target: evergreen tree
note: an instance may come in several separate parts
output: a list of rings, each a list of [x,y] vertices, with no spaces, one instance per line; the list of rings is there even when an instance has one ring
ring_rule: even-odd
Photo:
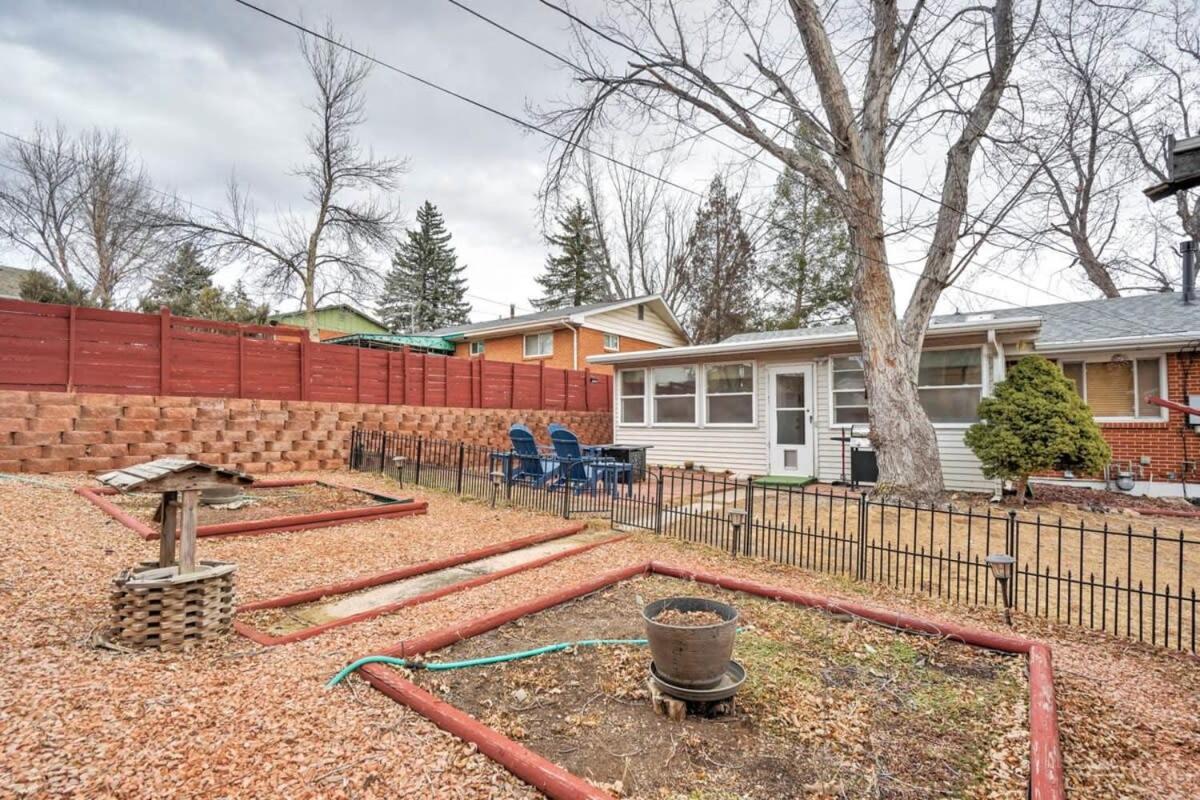
[[[1013,480],[1019,501],[1023,501],[1030,474],[1052,469],[1070,469],[1086,474],[1099,474],[1112,455],[1089,408],[1060,368],[1041,356],[1026,356],[1011,367],[1004,380],[997,383],[991,396],[981,399],[978,410],[980,421],[966,430],[965,441],[980,460],[985,477]]]
[[[542,288],[542,296],[531,301],[535,308],[541,310],[599,302],[611,299],[604,275],[603,258],[596,232],[595,223],[580,200],[576,202],[556,220],[558,231],[546,237],[547,243],[558,251],[548,256],[544,272],[536,279]]]
[[[19,286],[20,299],[32,302],[50,303],[81,306],[91,306],[90,293],[85,289],[76,285],[66,285],[56,277],[35,268],[22,277]]]
[[[754,304],[752,288],[755,267],[753,246],[742,224],[738,206],[739,196],[729,194],[720,176],[713,178],[706,198],[699,210],[688,243],[688,256],[684,279],[686,286],[685,295],[688,306],[685,314],[695,342],[699,344],[716,342],[752,327],[754,318]]]
[[[458,264],[454,248],[450,246],[451,235],[446,228],[443,216],[433,203],[426,201],[417,211],[417,229],[409,229],[392,259],[392,268],[385,279],[377,310],[378,316],[392,331],[403,332],[424,331],[467,322],[471,307],[465,300],[467,283],[463,273],[467,266]]]
[[[849,316],[853,270],[846,224],[830,197],[789,166],[777,180],[770,209],[771,237],[760,269],[764,291],[763,326],[774,329],[803,327],[822,322],[841,321]]]
[[[175,256],[152,280],[148,292],[140,299],[140,309],[147,313],[155,313],[164,305],[174,314],[202,319],[244,323],[264,323],[270,311],[269,306],[252,302],[240,280],[231,290],[224,290],[212,282],[217,270],[203,262],[197,249],[189,242],[180,247]]]

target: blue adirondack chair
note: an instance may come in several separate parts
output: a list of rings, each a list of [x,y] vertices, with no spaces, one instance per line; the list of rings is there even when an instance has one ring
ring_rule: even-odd
[[[561,463],[562,480],[569,486],[573,486],[577,492],[589,491],[594,494],[600,482],[605,483],[610,492],[615,494],[621,473],[631,474],[631,465],[609,459],[598,458],[585,454],[576,434],[564,426],[553,423],[549,426],[551,442],[554,448],[555,454]]]
[[[509,435],[512,446],[512,455],[508,480],[512,482],[521,481],[541,486],[554,477],[554,469],[548,469],[531,430],[523,424],[515,423],[509,428]]]

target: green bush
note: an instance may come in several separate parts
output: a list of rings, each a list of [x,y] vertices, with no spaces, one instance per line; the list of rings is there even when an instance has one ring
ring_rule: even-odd
[[[1041,356],[1030,356],[1022,359],[1009,370],[1006,378],[995,386],[992,396],[983,399],[979,406],[980,421],[968,429],[964,440],[980,460],[985,477],[1014,480],[1019,498],[1023,498],[1029,475],[1054,469],[1094,474],[1102,471],[1112,454],[1092,416],[1091,411],[1070,382],[1056,365]]]

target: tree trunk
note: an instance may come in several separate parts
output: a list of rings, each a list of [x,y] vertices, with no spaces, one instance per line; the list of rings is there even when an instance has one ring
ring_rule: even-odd
[[[864,358],[864,370],[871,430],[870,439],[876,451],[879,473],[876,492],[882,495],[927,502],[935,501],[945,491],[936,433],[920,403],[916,380],[923,341],[906,342],[895,313],[892,285],[887,278],[887,258],[882,235],[863,235],[860,228],[853,234],[861,258],[858,270],[864,277],[854,285],[854,316]]]

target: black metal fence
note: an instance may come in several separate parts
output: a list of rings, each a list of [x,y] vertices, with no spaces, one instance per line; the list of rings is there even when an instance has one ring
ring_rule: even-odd
[[[733,552],[972,605],[1002,605],[1006,599],[985,560],[989,554],[1009,554],[1015,559],[1014,573],[1005,590],[1011,607],[1024,613],[1196,653],[1197,588],[1200,584],[1200,538],[1153,527],[1137,530],[1131,522],[1095,524],[1095,515],[1049,518],[1004,510],[887,502],[835,486],[779,487],[713,473],[650,468],[641,482],[586,489],[567,482],[523,480],[512,471],[513,454],[481,446],[391,433],[355,430],[351,438],[350,468],[380,472],[405,482],[570,517],[605,517],[618,527],[648,530]],[[543,455],[543,470],[565,473],[578,464]]]

